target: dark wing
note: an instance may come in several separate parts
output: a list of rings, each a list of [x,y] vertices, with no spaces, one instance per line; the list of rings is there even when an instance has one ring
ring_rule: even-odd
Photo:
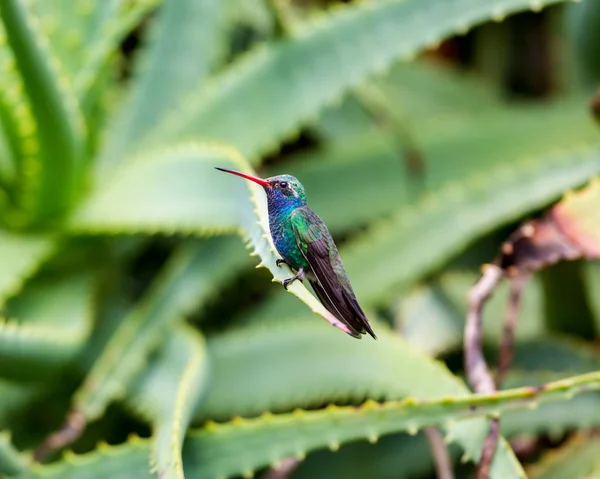
[[[324,306],[341,321],[348,326],[353,336],[357,337],[368,332],[374,339],[377,339],[365,315],[357,301],[332,238],[326,226],[320,218],[308,206],[295,210],[290,219],[298,247],[308,262],[313,276],[308,278],[317,296]]]

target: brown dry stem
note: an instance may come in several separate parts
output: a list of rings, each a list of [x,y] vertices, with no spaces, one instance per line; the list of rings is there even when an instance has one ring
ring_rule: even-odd
[[[424,428],[424,433],[428,441],[431,452],[434,460],[436,471],[436,477],[439,479],[454,479],[454,474],[452,468],[452,462],[442,435],[439,429],[430,425],[429,427]]]
[[[287,479],[297,468],[301,462],[298,458],[285,458],[278,467],[274,467],[265,472],[261,479]]]
[[[34,453],[34,461],[41,462],[52,453],[74,442],[83,432],[87,424],[87,420],[83,414],[77,411],[71,411],[67,416],[64,426],[59,430],[52,433],[45,439],[43,443],[38,446]]]

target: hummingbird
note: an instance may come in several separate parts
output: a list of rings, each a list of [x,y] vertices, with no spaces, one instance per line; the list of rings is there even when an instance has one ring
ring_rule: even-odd
[[[294,176],[284,174],[264,179],[233,170],[215,167],[218,170],[238,176],[254,182],[262,186],[266,194],[268,209],[270,233],[275,247],[282,258],[276,261],[278,267],[285,263],[295,274],[282,282],[286,290],[293,281],[308,279],[316,295],[325,308],[346,326],[345,331],[353,337],[358,338],[367,333],[375,339],[377,338],[357,300],[333,239],[324,222],[308,205],[304,187]]]

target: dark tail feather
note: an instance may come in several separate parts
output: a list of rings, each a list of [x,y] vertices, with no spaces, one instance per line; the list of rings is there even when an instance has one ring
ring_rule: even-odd
[[[309,281],[318,298],[328,311],[333,314],[349,328],[353,337],[360,338],[362,334],[368,333],[375,339],[377,339],[362,310],[355,299],[343,292],[343,304],[335,304],[324,289],[317,280],[309,280]]]

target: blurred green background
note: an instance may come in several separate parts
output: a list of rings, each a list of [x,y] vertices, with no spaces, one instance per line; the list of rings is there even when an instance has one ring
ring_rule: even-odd
[[[599,100],[594,95],[600,75],[600,2],[596,0],[367,0],[352,2],[317,0],[0,0],[0,477],[57,478],[284,478],[436,478],[430,443],[438,425],[446,441],[455,477],[471,477],[488,425],[483,418],[471,419],[462,363],[462,339],[468,291],[508,235],[524,220],[537,217],[567,191],[585,185],[600,172]],[[288,172],[305,184],[309,203],[331,229],[355,290],[380,340],[355,340],[328,326],[318,315],[319,303],[297,282],[289,295],[277,282],[288,277],[267,240],[266,207],[262,191],[214,170],[215,165],[269,176]],[[579,261],[550,267],[534,277],[524,293],[513,364],[505,388],[542,384],[600,369],[596,338],[600,322],[600,268],[593,262]],[[587,392],[516,412],[509,399],[479,402],[483,412],[502,412],[502,439],[491,472],[492,478],[599,478],[600,395]],[[501,332],[508,289],[503,286],[485,309],[485,351],[493,364]],[[32,464],[35,448],[45,464]]]

